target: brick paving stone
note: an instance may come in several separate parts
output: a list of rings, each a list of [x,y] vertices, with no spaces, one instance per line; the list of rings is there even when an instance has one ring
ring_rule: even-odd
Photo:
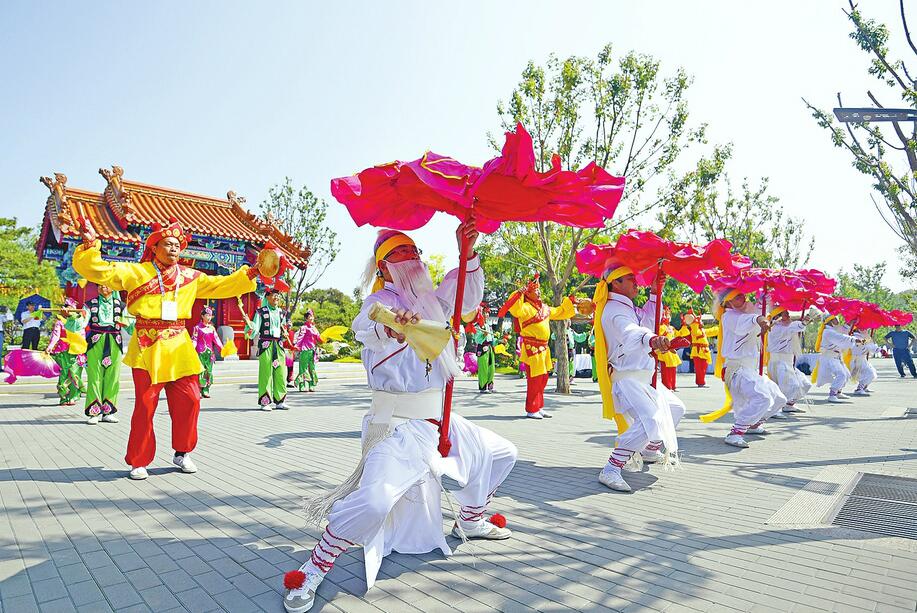
[[[917,546],[894,544],[867,533],[828,527],[773,526],[765,522],[799,490],[830,466],[902,476],[917,475],[917,420],[881,417],[885,410],[912,406],[917,386],[895,376],[890,360],[878,360],[877,394],[838,405],[825,405],[823,389],[813,392],[810,411],[774,425],[772,436],[756,438],[745,451],[723,446],[726,423],[701,424],[696,416],[722,401],[722,388],[695,389],[686,375],[678,379],[688,411],[678,430],[686,469],[669,473],[656,466],[624,475],[636,490],[627,496],[610,492],[596,482],[615,434],[601,417],[596,385],[577,379],[571,396],[546,395],[551,421],[525,420],[520,414],[525,382],[499,376],[496,395],[479,396],[470,378],[456,385],[456,410],[472,421],[512,440],[520,450],[519,463],[496,495],[492,508],[508,516],[514,539],[465,546],[450,538],[456,556],[391,554],[384,562],[375,587],[367,593],[360,549],[344,555],[320,589],[316,610],[327,611],[652,611],[791,611],[838,610],[913,611],[917,608]],[[368,399],[362,372],[349,366],[321,364],[322,386],[315,394],[290,393],[290,412],[255,412],[254,363],[220,364],[213,396],[202,405],[196,475],[184,475],[170,466],[169,417],[164,406],[153,419],[160,445],[147,482],[130,482],[122,463],[133,398],[130,384],[122,386],[122,423],[86,429],[80,414],[54,405],[51,384],[0,390],[0,601],[0,613],[27,611],[157,611],[281,610],[282,574],[304,562],[318,532],[303,523],[300,500],[348,474],[360,456],[358,430]],[[220,383],[224,366],[251,378],[251,384]],[[445,510],[444,530],[453,523]]]

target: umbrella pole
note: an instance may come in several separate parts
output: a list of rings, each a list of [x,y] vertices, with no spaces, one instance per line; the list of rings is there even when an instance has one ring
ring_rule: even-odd
[[[767,333],[766,332],[762,334],[762,343],[761,350],[759,353],[759,376],[763,376],[764,364],[764,351],[766,344]],[[766,284],[762,286],[761,315],[765,318],[767,314],[766,309],[767,288]]]
[[[452,319],[453,343],[458,351],[459,330],[462,323],[462,309],[467,269],[467,260],[469,245],[468,239],[463,236],[460,249],[458,275],[456,287],[454,310]],[[454,382],[454,378],[446,384],[444,395],[442,416],[439,428],[439,440],[438,451],[442,457],[447,457],[452,446],[449,437],[449,430]]]
[[[656,277],[656,285],[655,289],[656,299],[653,335],[658,335],[660,327],[662,302],[662,289],[665,282],[665,275],[662,269],[662,263],[660,261]],[[653,354],[655,362],[654,365],[654,372],[652,382],[652,386],[656,389],[660,366],[660,362],[658,354],[654,350]]]

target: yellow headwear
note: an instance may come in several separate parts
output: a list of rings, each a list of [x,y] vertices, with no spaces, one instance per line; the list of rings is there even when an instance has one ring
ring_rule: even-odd
[[[392,251],[398,247],[407,245],[410,246],[415,246],[414,241],[406,235],[400,232],[396,232],[377,245],[375,252],[375,261],[378,269],[378,263],[386,258]],[[384,280],[381,276],[377,276],[371,289],[371,293],[381,290],[384,285]]]
[[[613,281],[628,274],[634,274],[631,268],[624,266],[620,266],[611,270],[596,286],[593,298],[595,306],[594,322],[595,348],[595,360],[597,371],[597,376],[603,404],[603,418],[615,420],[619,435],[625,432],[629,426],[623,416],[615,412],[612,390],[612,382],[608,372],[608,354],[606,341],[602,324],[602,315],[608,300],[609,284]]]

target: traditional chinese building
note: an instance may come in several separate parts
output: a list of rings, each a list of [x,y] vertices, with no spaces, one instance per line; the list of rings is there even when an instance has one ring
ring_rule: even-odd
[[[310,252],[308,248],[298,244],[274,225],[243,209],[244,199],[229,191],[225,200],[124,180],[121,166],[98,170],[107,183],[102,192],[67,187],[67,176],[59,173],[40,179],[50,190],[37,249],[38,257],[55,262],[61,286],[66,294],[81,303],[97,294],[94,286],[80,287],[79,276],[72,268],[72,251],[81,241],[78,223],[81,218],[89,219],[101,239],[104,258],[116,261],[139,261],[145,240],[153,223],[167,224],[170,217],[178,219],[192,238],[184,253],[181,263],[210,274],[229,274],[243,264],[252,264],[264,243],[270,239],[283,251],[291,264],[300,269],[307,267]],[[237,331],[236,340],[241,358],[248,357],[248,344],[239,341],[244,324],[235,299],[208,301],[216,310],[214,323],[218,326],[228,325]],[[196,324],[205,301],[198,300],[188,324],[191,328]],[[249,294],[242,301],[249,316],[254,312],[257,298]]]

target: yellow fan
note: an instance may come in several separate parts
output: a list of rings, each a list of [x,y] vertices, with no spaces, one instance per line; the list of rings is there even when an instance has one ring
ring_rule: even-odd
[[[372,306],[368,315],[370,319],[404,335],[407,343],[414,351],[420,360],[431,361],[437,358],[452,339],[452,332],[445,322],[439,322],[428,320],[421,320],[414,324],[396,324],[394,311],[376,301]]]
[[[500,355],[504,355],[508,357],[512,357],[508,352],[505,344],[499,344],[494,347],[494,353]]]
[[[220,352],[222,358],[226,358],[230,356],[238,354],[238,350],[233,339],[228,339],[224,344]]]
[[[329,340],[344,341],[343,335],[347,332],[348,328],[346,326],[338,325],[332,326],[325,329],[320,335],[322,342],[326,342]]]
[[[80,355],[86,353],[87,349],[87,342],[83,335],[65,329],[65,338],[69,345],[68,352],[73,355]]]

